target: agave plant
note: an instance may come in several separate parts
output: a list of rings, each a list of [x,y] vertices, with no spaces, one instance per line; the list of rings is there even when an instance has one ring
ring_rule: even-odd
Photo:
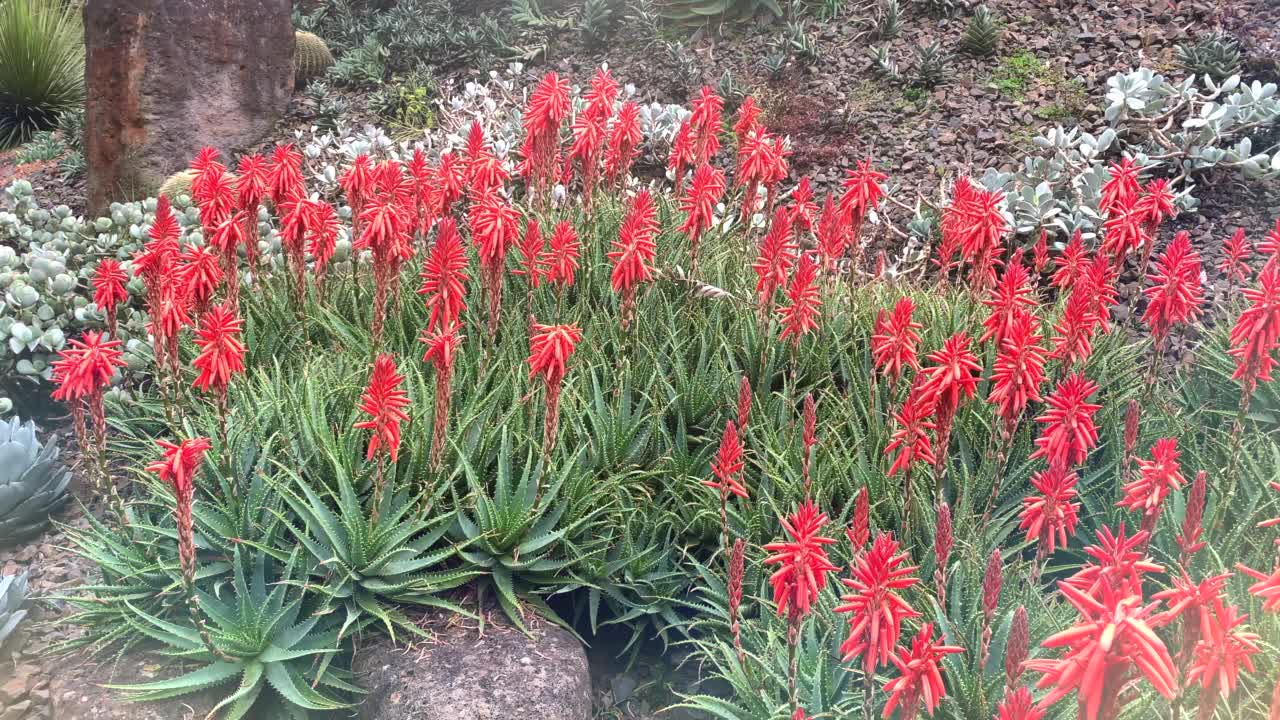
[[[583,455],[562,459],[554,473],[549,475],[531,447],[519,468],[513,467],[511,435],[503,433],[491,481],[466,456],[460,459],[470,503],[458,509],[450,534],[456,542],[467,544],[458,554],[482,575],[482,589],[492,589],[501,607],[512,622],[523,629],[521,603],[530,606],[538,615],[563,626],[564,622],[547,604],[543,596],[578,587],[581,583],[570,574],[594,548],[587,548],[583,530],[603,508],[602,504],[580,513],[571,513],[569,499],[562,493],[571,475],[577,472]]]
[[[479,573],[475,570],[444,568],[445,563],[458,552],[458,545],[437,546],[453,518],[450,513],[434,511],[438,497],[424,499],[405,492],[385,493],[379,507],[366,510],[348,476],[339,477],[336,497],[321,497],[302,476],[292,472],[293,486],[279,489],[300,522],[286,521],[285,526],[315,562],[313,588],[325,598],[326,606],[321,612],[343,611],[344,617],[338,632],[339,639],[370,624],[379,623],[394,640],[397,627],[414,634],[424,634],[397,606],[416,605],[441,608],[469,616],[461,607],[440,596],[444,591],[458,587]]]
[[[267,554],[258,552],[249,560],[237,549],[234,558],[233,598],[199,591],[200,608],[212,622],[209,648],[196,630],[159,618],[137,607],[127,620],[138,631],[164,646],[163,654],[201,665],[198,669],[167,680],[133,685],[107,685],[140,702],[178,697],[237,680],[237,688],[214,707],[213,712],[225,720],[269,716],[272,705],[281,716],[306,718],[308,711],[334,711],[353,706],[339,695],[362,692],[349,682],[350,673],[330,665],[339,651],[338,626],[327,617],[304,609],[305,594],[293,577],[301,554],[297,551],[290,555],[278,578],[268,582]]]
[[[0,645],[4,644],[13,632],[27,615],[27,610],[23,608],[27,595],[27,573],[19,575],[8,575],[0,577]]]
[[[40,533],[47,525],[50,514],[61,508],[68,498],[66,491],[72,474],[59,459],[60,451],[55,436],[42,446],[37,437],[34,422],[21,423],[17,417],[0,423],[0,544],[8,545],[28,539]]]

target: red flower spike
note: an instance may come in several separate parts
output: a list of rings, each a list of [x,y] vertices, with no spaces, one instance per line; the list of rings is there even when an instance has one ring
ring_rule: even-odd
[[[1047,270],[1050,262],[1048,250],[1048,231],[1042,227],[1037,241],[1033,247],[1033,267],[1035,272],[1038,276]]]
[[[864,549],[870,538],[870,525],[869,490],[865,485],[859,489],[856,497],[851,526],[845,533],[854,549],[855,555],[859,553]]]
[[[1000,550],[997,546],[992,552],[985,569],[982,581],[982,611],[985,618],[990,621],[998,607],[1003,577],[1003,562]]]
[[[741,379],[739,385],[739,390],[737,402],[737,423],[738,427],[745,431],[748,423],[751,409],[752,399],[752,390],[749,379],[744,375]]]
[[[530,379],[541,377],[548,386],[558,386],[567,372],[567,363],[581,337],[581,330],[573,324],[552,325],[534,324],[530,345],[530,354],[528,360]]]
[[[519,267],[513,274],[526,277],[531,290],[538,288],[546,272],[547,254],[539,223],[536,219],[530,218],[527,223],[523,239],[516,246],[519,256]]]
[[[556,159],[559,149],[559,133],[565,119],[569,114],[571,107],[568,82],[563,80],[553,71],[543,76],[530,95],[523,118],[523,126],[526,136],[522,175],[530,180],[531,186],[544,188],[553,184],[556,171]]]
[[[1247,282],[1252,274],[1252,269],[1247,262],[1252,252],[1252,248],[1246,238],[1245,230],[1242,226],[1236,230],[1231,238],[1223,244],[1223,258],[1218,269],[1225,275],[1229,283],[1235,282],[1242,283]]]
[[[1180,534],[1175,538],[1181,551],[1184,565],[1188,564],[1190,556],[1206,545],[1200,538],[1203,532],[1202,521],[1207,495],[1207,472],[1202,470],[1196,475],[1186,502],[1185,512]]]
[[[755,101],[753,96],[747,96],[739,107],[737,118],[733,127],[733,131],[739,144],[743,143],[748,134],[758,126],[758,118],[762,111]]]
[[[667,168],[674,176],[676,193],[680,190],[686,170],[696,162],[696,158],[691,121],[687,119],[681,123],[673,140],[668,160]]]
[[[1102,193],[1100,208],[1103,212],[1109,212],[1118,207],[1125,208],[1131,207],[1137,202],[1141,187],[1139,177],[1140,169],[1130,157],[1123,157],[1119,163],[1112,163],[1108,169],[1109,177],[1102,187]]]
[[[1137,459],[1140,477],[1124,485],[1123,490],[1125,497],[1116,505],[1143,514],[1143,530],[1151,531],[1167,497],[1172,492],[1181,488],[1187,482],[1181,472],[1176,438],[1163,438],[1156,441],[1151,450],[1152,460]]]
[[[438,224],[437,236],[429,251],[421,273],[422,283],[417,293],[425,296],[425,304],[430,313],[427,329],[428,334],[453,326],[466,308],[466,284],[469,278],[466,272],[468,263],[456,222],[452,217],[443,217]]]
[[[1073,536],[1077,524],[1080,504],[1076,501],[1079,494],[1075,487],[1079,477],[1065,468],[1052,469],[1034,474],[1030,483],[1040,493],[1023,499],[1023,509],[1020,515],[1020,529],[1025,530],[1027,541],[1039,543],[1044,548],[1043,553],[1046,557],[1054,552],[1058,546],[1065,546],[1069,538]]]
[[[178,444],[162,440],[156,441],[163,451],[163,459],[147,466],[146,470],[157,474],[161,480],[174,488],[176,502],[175,513],[178,532],[179,556],[184,581],[189,587],[195,580],[196,549],[194,541],[193,503],[196,476],[200,470],[205,454],[211,446],[210,440],[201,437],[185,440]]]
[[[788,212],[792,219],[793,228],[795,232],[808,232],[813,229],[814,221],[818,208],[813,201],[813,192],[808,176],[800,180],[791,195],[791,201],[788,206]]]
[[[471,124],[466,140],[464,177],[471,190],[478,195],[489,193],[499,188],[510,178],[510,174],[499,159],[495,156],[489,146],[480,122],[476,120]]]
[[[719,490],[725,494],[731,494],[744,499],[748,499],[748,492],[741,482],[741,474],[745,466],[743,459],[743,450],[736,427],[732,421],[727,421],[715,458],[712,460],[711,467],[716,480],[712,481],[702,481],[703,485]]]
[[[789,339],[794,345],[798,345],[802,337],[817,328],[821,312],[821,296],[816,283],[817,266],[808,253],[802,253],[785,292],[790,303],[778,309],[782,322],[781,338],[784,342]]]
[[[204,146],[197,153],[190,166],[190,170],[195,173],[190,186],[190,196],[198,201],[209,197],[209,184],[217,178],[225,174],[226,166],[219,161],[220,153],[216,147]]]
[[[611,184],[619,188],[624,185],[636,158],[643,138],[639,120],[640,108],[635,102],[627,101],[619,109],[609,137],[605,157],[605,176]]]
[[[687,214],[686,221],[680,226],[680,231],[688,235],[692,245],[695,259],[699,238],[713,225],[715,206],[721,198],[725,190],[725,180],[723,172],[706,163],[697,168],[687,192],[680,202],[681,210]]]
[[[579,262],[581,245],[576,232],[568,221],[560,221],[555,227],[550,240],[550,248],[546,260],[546,281],[552,283],[558,283],[566,287],[573,285]]]
[[[235,185],[237,201],[237,209],[244,212],[256,222],[257,212],[267,193],[268,184],[267,161],[262,155],[258,154],[244,155],[239,160]]]
[[[1177,674],[1168,651],[1146,620],[1154,605],[1143,606],[1140,595],[1115,596],[1111,594],[1100,600],[1060,582],[1060,591],[1081,615],[1080,621],[1074,627],[1050,637],[1041,644],[1047,648],[1067,648],[1062,659],[1041,658],[1027,661],[1026,667],[1043,675],[1036,687],[1054,689],[1038,703],[1043,710],[1072,692],[1077,691],[1081,720],[1095,720],[1112,717],[1118,709],[1119,695],[1134,668],[1140,671],[1161,695],[1172,699],[1177,693]]]
[[[692,102],[690,121],[693,137],[694,165],[701,165],[709,162],[719,149],[719,139],[718,134],[721,128],[721,116],[723,108],[723,100],[708,86],[703,86]]]
[[[394,358],[387,354],[381,354],[375,361],[369,383],[361,398],[359,409],[370,416],[370,420],[360,421],[352,426],[356,429],[367,429],[373,431],[367,448],[366,459],[371,460],[380,449],[384,449],[393,463],[397,461],[401,435],[400,424],[409,419],[403,409],[410,405],[409,397],[401,388],[405,376],[398,373]]]
[[[980,292],[994,284],[996,277],[996,269],[1003,246],[1003,236],[1009,229],[1003,210],[1004,194],[974,186],[969,180],[963,178],[956,185],[952,204],[945,209],[941,227],[945,252],[942,258],[944,269],[950,269],[951,257],[957,250],[965,262],[971,266],[970,283],[974,290]]]
[[[996,714],[993,720],[1043,720],[1044,712],[1035,706],[1033,697],[1028,687],[1022,686],[1012,693],[1006,694],[996,709]]]
[[[374,190],[373,163],[367,154],[360,154],[355,157],[351,166],[339,178],[339,184],[347,198],[348,205],[352,208],[353,216],[359,216],[365,202],[370,198]]]
[[[962,400],[974,396],[982,368],[977,358],[969,349],[970,339],[963,333],[956,333],[945,341],[942,348],[927,357],[934,365],[925,369],[926,378],[921,386],[921,392],[931,398],[935,406],[952,414]]]
[[[223,278],[220,258],[207,246],[187,246],[179,257],[183,264],[179,267],[180,281],[185,285],[185,294],[193,303],[198,312],[202,312],[207,307]]]
[[[57,386],[51,396],[57,402],[73,402],[97,394],[109,386],[111,378],[117,367],[125,367],[120,340],[107,340],[105,334],[95,331],[88,331],[80,338],[73,338],[59,354],[59,359],[52,363],[53,379]]]
[[[1054,260],[1057,268],[1051,280],[1052,285],[1060,289],[1073,288],[1083,273],[1085,268],[1089,261],[1086,249],[1084,245],[1081,232],[1077,230],[1072,236],[1061,256]]]
[[[1086,546],[1084,551],[1091,559],[1063,583],[1099,599],[1109,592],[1123,595],[1141,595],[1144,574],[1164,572],[1164,568],[1145,557],[1144,550],[1149,540],[1149,534],[1142,531],[1126,537],[1123,522],[1117,532],[1104,525],[1098,532],[1098,544]]]
[[[1077,372],[1061,382],[1047,400],[1048,410],[1035,420],[1045,425],[1040,435],[1035,442],[1037,448],[1029,458],[1045,457],[1051,468],[1067,469],[1084,462],[1088,452],[1098,444],[1098,433],[1092,418],[1102,406],[1087,401],[1098,389],[1098,385]]]
[[[895,380],[900,376],[905,368],[919,370],[918,353],[919,335],[916,331],[924,327],[912,318],[915,306],[911,298],[903,297],[896,302],[891,313],[887,315],[884,323],[878,326],[871,339],[871,346],[873,361],[880,372]]]
[[[793,241],[791,225],[783,208],[778,208],[768,231],[760,243],[758,256],[752,266],[758,278],[756,289],[761,307],[771,307],[776,290],[787,282],[788,274],[794,262],[797,246]]]
[[[1024,671],[1024,664],[1029,655],[1030,647],[1030,638],[1029,617],[1025,606],[1019,605],[1015,611],[1011,623],[1006,643],[1005,656],[1006,693],[1016,685]]]
[[[1227,699],[1237,687],[1241,671],[1255,672],[1251,656],[1260,652],[1258,634],[1237,629],[1247,620],[1248,615],[1239,613],[1238,607],[1225,605],[1220,602],[1213,606],[1200,608],[1202,636],[1194,647],[1193,660],[1187,674],[1187,684],[1199,683],[1202,688],[1199,717],[1204,718],[1211,717],[1218,698]]]
[[[1202,306],[1205,298],[1200,278],[1202,270],[1200,256],[1192,249],[1188,233],[1184,231],[1178,233],[1155,263],[1155,271],[1149,275],[1154,284],[1144,290],[1149,300],[1143,318],[1151,328],[1154,336],[1161,340],[1167,336],[1172,326],[1189,323],[1203,313]]]
[[[1148,229],[1148,233],[1153,233],[1166,219],[1174,217],[1177,213],[1175,203],[1176,197],[1170,188],[1171,184],[1169,180],[1164,178],[1150,180],[1142,189],[1142,193],[1134,204],[1134,208],[1141,216],[1141,220]]]
[[[857,163],[854,169],[849,170],[841,185],[845,192],[840,198],[839,209],[844,223],[854,228],[856,233],[869,212],[877,208],[881,199],[886,196],[881,184],[888,176],[871,168],[871,159],[863,159]]]
[[[108,258],[103,258],[95,267],[92,281],[94,290],[93,301],[100,310],[106,313],[108,320],[108,330],[114,335],[116,324],[117,307],[120,303],[128,301],[129,295],[125,285],[127,278],[118,261]]]
[[[841,581],[851,592],[841,598],[845,604],[837,607],[836,613],[849,613],[849,634],[839,650],[845,663],[860,655],[863,659],[863,669],[868,672],[890,662],[899,639],[903,620],[920,616],[899,593],[920,583],[914,573],[917,568],[905,564],[909,561],[907,552],[899,553],[899,546],[889,533],[879,533],[868,551],[855,557],[851,577]]]
[[[806,713],[804,709],[800,707],[797,707],[791,716],[791,720],[813,720]]]
[[[646,190],[637,193],[630,203],[619,232],[619,239],[613,242],[613,250],[606,255],[612,263],[611,284],[614,291],[623,294],[622,326],[627,327],[637,285],[653,280],[653,265],[656,255],[655,239],[658,228],[656,208],[651,195]]]
[[[1054,328],[1055,335],[1052,339],[1053,348],[1050,357],[1063,360],[1064,365],[1068,368],[1078,363],[1084,363],[1093,352],[1092,338],[1098,323],[1095,311],[1097,303],[1092,291],[1085,283],[1075,285],[1068,297],[1061,319]]]
[[[1042,401],[1040,389],[1045,377],[1044,367],[1048,352],[1042,344],[1043,338],[1036,330],[1037,322],[1034,316],[1025,313],[1019,316],[1000,345],[994,364],[992,375],[992,387],[988,399],[996,408],[997,415],[1004,421],[1004,432],[1011,436],[1028,403]]]
[[[934,412],[934,405],[927,395],[923,394],[918,383],[912,389],[902,406],[893,416],[898,429],[894,433],[885,449],[885,454],[898,453],[887,472],[890,477],[901,471],[909,471],[913,462],[923,462],[931,465],[937,462],[928,432],[936,429],[936,424],[930,420]]]
[[[220,392],[225,391],[233,375],[245,372],[244,357],[246,350],[240,338],[243,322],[227,304],[216,306],[203,315],[196,331],[195,343],[200,352],[191,365],[200,372],[192,385],[207,393],[211,387]]]
[[[779,565],[769,578],[778,615],[788,613],[791,618],[803,617],[810,612],[814,601],[826,585],[828,573],[837,569],[828,559],[825,546],[836,541],[820,535],[822,528],[828,521],[827,515],[819,511],[810,500],[806,500],[792,515],[779,519],[789,540],[765,544],[764,549],[772,554],[764,560],[764,565]]]
[[[889,681],[884,688],[890,695],[881,717],[888,719],[896,708],[900,708],[900,720],[915,720],[922,700],[926,712],[931,716],[945,694],[945,688],[941,674],[940,662],[945,655],[963,653],[963,647],[942,645],[933,640],[933,623],[926,623],[911,643],[910,648],[902,648],[890,659],[902,675]]]
[[[1240,313],[1231,331],[1229,339],[1231,347],[1228,354],[1236,360],[1236,369],[1231,378],[1240,383],[1246,396],[1251,395],[1259,381],[1268,382],[1272,379],[1271,372],[1276,364],[1275,351],[1280,345],[1280,264],[1269,262],[1258,276],[1258,288],[1245,288],[1242,293],[1250,305]]]
[[[267,171],[268,195],[277,206],[306,197],[306,192],[302,172],[302,155],[290,144],[276,145],[272,155],[272,159]]]
[[[990,313],[983,323],[985,333],[979,338],[979,342],[985,342],[990,339],[994,339],[996,347],[1000,347],[1004,339],[1012,330],[1014,324],[1022,316],[1026,315],[1038,304],[1028,283],[1029,277],[1026,269],[1017,257],[1007,265],[1005,272],[982,303],[990,309]]]
[[[846,253],[848,236],[832,197],[828,195],[824,202],[819,216],[815,233],[819,253],[822,259],[822,265],[824,272],[831,273],[836,271],[839,262]]]
[[[327,202],[316,202],[311,207],[306,221],[307,229],[307,251],[314,259],[316,275],[323,276],[336,249],[336,241],[341,224],[336,209]]]

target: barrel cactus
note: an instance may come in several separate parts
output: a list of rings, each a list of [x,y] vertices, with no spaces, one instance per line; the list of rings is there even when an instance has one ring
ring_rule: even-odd
[[[183,170],[172,175],[163,182],[157,191],[159,196],[167,197],[171,202],[177,202],[181,196],[190,194],[192,182],[194,180],[196,173],[190,170]]]
[[[12,575],[0,576],[0,645],[4,644],[13,632],[26,616],[27,610],[23,608],[27,594],[27,576],[24,572],[22,575]]]
[[[328,46],[323,39],[314,34],[298,30],[295,34],[295,76],[296,84],[301,85],[324,74],[334,63],[334,59]]]
[[[7,545],[31,538],[43,530],[47,524],[51,513],[59,509],[68,499],[67,488],[72,475],[59,458],[60,452],[56,442],[51,440],[42,446],[37,438],[35,425],[31,421],[23,424],[15,417],[6,422],[0,422],[0,544]]]

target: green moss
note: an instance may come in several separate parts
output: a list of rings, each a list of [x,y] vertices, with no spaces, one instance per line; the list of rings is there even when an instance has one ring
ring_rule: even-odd
[[[1030,86],[1046,75],[1046,64],[1029,50],[1023,49],[1011,55],[1003,57],[991,76],[989,84],[1003,95],[1015,99],[1021,99]]]

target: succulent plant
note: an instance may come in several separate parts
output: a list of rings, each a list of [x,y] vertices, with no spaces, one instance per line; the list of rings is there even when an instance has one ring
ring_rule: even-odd
[[[967,53],[978,56],[988,56],[995,52],[999,44],[1001,33],[1001,27],[993,12],[984,4],[976,9],[960,40],[961,46]]]
[[[324,74],[334,63],[334,58],[326,42],[322,38],[312,33],[298,30],[295,34],[295,50],[294,59],[295,83],[302,86],[311,80]]]
[[[898,0],[884,0],[880,5],[875,21],[875,36],[881,40],[889,40],[898,36],[901,31],[901,6]]]
[[[918,50],[914,79],[915,83],[922,87],[929,88],[935,87],[943,82],[950,57],[942,48],[941,44],[936,41],[926,45],[920,46]]]
[[[1207,75],[1215,81],[1220,82],[1237,73],[1240,67],[1241,55],[1237,42],[1221,32],[1204,35],[1195,41],[1178,45],[1176,51],[1178,62],[1190,73],[1198,75]]]
[[[23,608],[27,595],[27,574],[11,575],[0,576],[0,645],[4,644],[13,632],[26,616],[27,610]]]
[[[878,46],[873,46],[868,49],[868,54],[872,60],[875,68],[875,72],[880,76],[892,79],[897,79],[901,77],[901,73],[898,64],[893,59],[890,53],[889,44]]]
[[[21,423],[17,417],[0,423],[0,544],[9,545],[31,538],[43,530],[47,524],[51,513],[59,509],[68,500],[67,489],[71,476],[66,466],[59,460],[60,450],[54,438],[43,445],[38,440],[34,422]]]
[[[784,12],[776,0],[659,0],[659,11],[666,19],[682,23],[701,24],[715,20],[743,20],[751,18],[761,11],[765,11],[775,17],[782,17]]]
[[[196,173],[190,170],[182,170],[172,175],[161,184],[157,191],[157,195],[169,198],[171,202],[178,202],[179,198],[185,195],[189,196],[192,183],[195,177]]]

